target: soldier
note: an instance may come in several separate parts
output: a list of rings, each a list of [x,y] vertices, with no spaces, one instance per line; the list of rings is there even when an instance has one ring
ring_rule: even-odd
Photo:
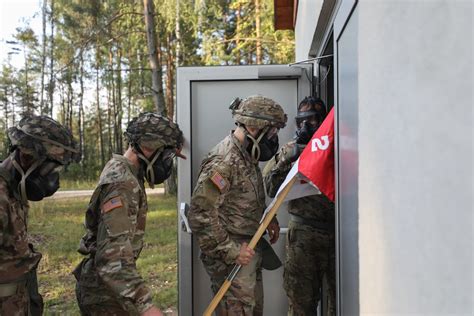
[[[269,244],[262,241],[255,251],[246,246],[256,231],[265,208],[265,195],[262,176],[258,165],[258,161],[267,161],[278,151],[278,130],[286,125],[286,115],[280,105],[268,98],[261,96],[251,96],[244,100],[238,99],[230,106],[238,128],[213,148],[202,163],[199,178],[194,190],[188,219],[193,232],[197,237],[201,251],[201,259],[212,283],[212,291],[216,293],[235,263],[242,264],[242,268],[216,310],[219,315],[263,315],[263,290],[261,268],[266,266],[264,261],[262,265],[262,251],[268,251],[275,256]],[[272,243],[277,241],[279,234],[279,226],[276,219],[269,225],[268,232]],[[278,268],[278,265],[269,268]]]
[[[180,152],[183,142],[182,133],[177,124],[160,115],[148,112],[140,114],[129,123],[125,133],[129,146],[124,155],[114,155],[103,169],[97,186],[91,198],[85,217],[86,233],[80,242],[79,253],[87,256],[73,272],[77,280],[76,293],[79,306],[83,315],[161,315],[160,310],[152,305],[151,292],[137,271],[136,262],[142,249],[147,211],[148,207],[144,184],[145,178],[151,187],[162,182],[170,176],[175,155],[185,158]]]
[[[59,170],[64,166],[80,158],[79,152],[70,132],[50,117],[28,115],[19,121],[18,125],[7,130],[10,143],[10,155],[0,164],[0,315],[42,315],[43,301],[39,293],[36,273],[37,267],[42,255],[35,251],[28,239],[27,228],[29,206],[28,201],[39,201],[46,197],[53,195],[59,187]]]
[[[290,201],[289,206],[290,218],[286,243],[286,258],[284,266],[284,285],[289,301],[289,310],[288,315],[316,315],[323,277],[326,273],[329,293],[328,315],[335,315],[335,247],[334,226],[335,222],[334,205],[325,195],[314,195]],[[274,157],[266,165],[264,171],[265,183],[268,195],[273,198],[291,168],[292,162],[296,161],[303,150],[323,121],[326,115],[326,107],[320,98],[307,97],[299,104],[296,119],[297,129],[295,139],[284,145]]]

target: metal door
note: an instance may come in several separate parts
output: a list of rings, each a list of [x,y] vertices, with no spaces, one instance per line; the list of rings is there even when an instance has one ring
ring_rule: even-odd
[[[228,106],[235,97],[243,98],[250,95],[261,94],[273,99],[282,105],[289,118],[287,126],[279,135],[281,145],[293,138],[295,128],[294,119],[297,104],[306,96],[311,94],[312,67],[307,65],[290,67],[286,65],[267,65],[261,66],[187,67],[178,69],[177,84],[177,120],[184,134],[185,139],[184,152],[189,159],[178,161],[178,200],[180,213],[184,213],[185,205],[190,203],[192,190],[197,179],[200,163],[209,150],[230,133],[235,126]],[[187,232],[181,215],[178,230],[178,269],[179,315],[201,315],[212,298],[209,280],[199,259],[199,248],[191,233]],[[276,270],[263,272],[265,303],[264,307],[265,315],[286,315],[287,301],[282,285],[283,267]],[[284,206],[279,212],[278,218],[283,229],[280,239],[273,247],[283,261],[284,259],[285,229],[289,220]]]

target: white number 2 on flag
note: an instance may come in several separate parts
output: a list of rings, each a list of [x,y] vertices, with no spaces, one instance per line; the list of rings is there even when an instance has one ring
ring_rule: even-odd
[[[311,140],[311,150],[312,152],[316,152],[318,149],[321,150],[325,150],[329,148],[329,137],[330,136],[326,135],[319,138],[315,138]]]

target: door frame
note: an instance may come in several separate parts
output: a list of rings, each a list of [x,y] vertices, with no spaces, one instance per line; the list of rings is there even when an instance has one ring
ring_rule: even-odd
[[[217,66],[195,67],[179,67],[177,74],[177,121],[185,139],[182,152],[187,156],[187,160],[178,159],[177,165],[178,169],[178,179],[179,183],[177,197],[179,211],[183,202],[189,205],[192,192],[192,141],[192,82],[259,80],[279,80],[292,79],[297,80],[297,91],[298,99],[311,94],[313,90],[312,83],[313,65],[296,65],[292,66],[286,65],[253,65],[251,66]],[[178,223],[178,310],[181,315],[194,315],[193,304],[193,286],[193,251],[192,236],[184,230],[183,218],[179,218]]]

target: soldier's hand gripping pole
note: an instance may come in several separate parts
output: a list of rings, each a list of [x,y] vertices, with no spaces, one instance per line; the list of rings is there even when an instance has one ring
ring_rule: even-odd
[[[296,174],[287,184],[285,187],[277,197],[275,204],[271,208],[267,214],[249,243],[248,248],[254,249],[261,237],[264,233],[273,218],[281,205],[284,201],[286,197],[297,178]],[[213,312],[229,288],[234,278],[235,278],[241,267],[241,265],[236,264],[233,268],[216,294],[213,299],[208,306],[203,315],[206,316],[211,316]]]

